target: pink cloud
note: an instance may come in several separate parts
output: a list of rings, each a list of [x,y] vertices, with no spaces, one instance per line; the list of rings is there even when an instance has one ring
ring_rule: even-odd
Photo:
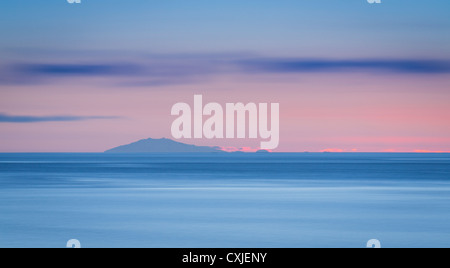
[[[441,151],[425,150],[414,150],[415,153],[450,153],[450,151]]]

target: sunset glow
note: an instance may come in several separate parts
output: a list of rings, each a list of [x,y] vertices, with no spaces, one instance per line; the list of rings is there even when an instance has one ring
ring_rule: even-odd
[[[133,5],[128,1],[114,1],[105,6],[93,1],[88,3],[90,9],[81,9],[62,3],[28,3],[28,8],[19,13],[11,12],[21,5],[14,0],[2,4],[0,15],[9,27],[0,27],[0,35],[9,37],[0,41],[0,152],[101,152],[112,147],[145,138],[172,138],[170,126],[174,119],[169,110],[176,102],[190,102],[195,94],[203,94],[206,102],[231,103],[280,103],[280,143],[275,152],[450,152],[450,90],[449,1],[441,1],[435,5],[417,1],[408,4],[390,3],[382,9],[374,8],[363,2],[330,1],[327,11],[313,1],[265,2],[257,6],[241,1],[213,2],[199,1],[199,7],[177,0],[177,9],[166,1],[139,3],[140,9],[125,14],[118,20],[114,14]],[[181,139],[184,143],[232,148],[227,150],[255,151],[260,147],[258,139]],[[51,15],[57,17],[61,24],[55,25],[38,18]],[[69,30],[59,25],[70,25],[76,19],[77,25]],[[426,14],[419,23],[415,18],[426,9]],[[139,25],[137,18],[152,18]],[[249,12],[253,15],[252,23],[246,19]],[[305,20],[316,27],[306,27]],[[328,13],[325,21],[322,11]],[[409,23],[416,25],[412,31]]]

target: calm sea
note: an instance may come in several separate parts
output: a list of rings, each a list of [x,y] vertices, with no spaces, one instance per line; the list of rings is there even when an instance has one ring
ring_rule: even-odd
[[[298,154],[157,154],[135,155],[81,154],[0,154],[0,247],[65,247],[68,239],[78,239],[83,247],[327,247],[364,247],[369,239],[379,239],[383,247],[450,247],[450,154],[366,154],[302,153]]]

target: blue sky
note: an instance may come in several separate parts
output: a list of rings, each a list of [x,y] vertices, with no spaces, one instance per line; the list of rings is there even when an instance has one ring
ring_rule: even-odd
[[[82,5],[69,5],[63,0],[38,1],[34,0],[7,0],[1,2],[0,17],[0,34],[4,37],[0,43],[1,55],[5,56],[5,50],[22,47],[33,49],[126,50],[159,53],[194,52],[233,52],[240,51],[279,55],[319,57],[369,57],[374,56],[395,57],[430,57],[437,58],[450,57],[450,47],[443,45],[449,42],[450,19],[448,15],[450,10],[450,2],[443,0],[411,1],[397,0],[385,0],[381,5],[370,5],[364,0],[283,0],[279,1],[257,0],[229,0],[225,1],[193,0],[148,1],[138,0],[83,0]]]

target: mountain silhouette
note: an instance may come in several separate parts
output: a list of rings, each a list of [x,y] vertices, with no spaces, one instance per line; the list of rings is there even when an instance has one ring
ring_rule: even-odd
[[[174,141],[173,140],[164,138],[160,139],[145,139],[129,144],[113,148],[109,150],[105,151],[105,153],[203,153],[220,152],[224,152],[218,147],[198,146],[186,144]]]

